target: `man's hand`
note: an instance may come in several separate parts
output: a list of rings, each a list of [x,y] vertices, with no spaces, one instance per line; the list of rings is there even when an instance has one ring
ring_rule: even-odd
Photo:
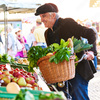
[[[93,51],[87,51],[86,54],[87,55],[86,58],[88,60],[93,60],[94,59],[94,55]]]

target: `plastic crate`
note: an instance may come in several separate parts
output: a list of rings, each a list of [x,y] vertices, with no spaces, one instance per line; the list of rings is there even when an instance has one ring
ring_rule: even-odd
[[[30,93],[34,95],[35,100],[39,100],[39,94],[42,93],[46,94],[47,93],[53,93],[51,92],[47,92],[43,91],[39,90],[41,91],[35,90],[28,90]],[[23,90],[23,89],[22,88],[22,90]]]
[[[6,88],[7,87],[0,87],[0,100],[11,100],[18,94],[7,93]],[[35,90],[27,90],[34,95],[35,100],[39,100],[39,94],[42,93],[46,93],[44,94],[48,93],[52,93],[50,92],[41,91]],[[22,88],[22,90],[23,90],[23,89]],[[2,92],[3,92],[3,93],[2,94]]]
[[[11,100],[18,94],[14,94],[8,93],[7,94],[6,87],[0,87],[0,100]],[[2,94],[2,92],[3,92],[3,93]]]

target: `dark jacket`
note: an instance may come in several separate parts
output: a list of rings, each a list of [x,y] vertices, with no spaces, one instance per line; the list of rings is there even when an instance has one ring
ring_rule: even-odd
[[[2,41],[1,34],[0,37],[0,42],[3,43]]]
[[[73,36],[78,39],[80,39],[80,37],[87,38],[89,43],[89,44],[93,44],[93,46],[90,50],[94,52],[95,56],[97,54],[96,47],[96,34],[93,30],[86,27],[82,26],[73,20],[74,19],[68,18],[65,19],[59,18],[56,24],[57,25],[54,25],[53,29],[55,30],[53,31],[49,28],[46,30],[45,35],[46,42],[48,46],[53,43],[60,43],[60,40],[63,39],[66,41],[67,41],[67,39],[72,37]],[[96,71],[94,69],[93,71],[90,65],[89,61],[85,60],[81,60],[83,61],[79,62],[76,68],[77,73],[81,75],[85,80],[91,80],[89,79],[93,78],[94,75],[92,74]],[[82,52],[75,54],[79,57],[77,58],[81,58],[84,53],[85,52]]]

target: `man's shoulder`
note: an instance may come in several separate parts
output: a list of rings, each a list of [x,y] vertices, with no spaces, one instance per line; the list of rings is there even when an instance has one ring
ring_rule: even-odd
[[[69,25],[75,23],[76,23],[74,19],[72,18],[59,18],[58,23],[58,25],[62,25],[60,26],[65,25]]]
[[[76,21],[72,18],[59,18],[59,21]]]

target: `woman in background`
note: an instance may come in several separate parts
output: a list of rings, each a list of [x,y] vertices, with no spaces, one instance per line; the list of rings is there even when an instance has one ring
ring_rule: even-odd
[[[21,58],[27,57],[27,52],[25,46],[26,42],[27,42],[24,36],[22,36],[21,31],[21,29],[20,28],[16,28],[15,30],[16,38],[18,39],[22,46],[22,50],[18,52],[17,51],[16,57],[20,57],[18,58],[23,57]]]

